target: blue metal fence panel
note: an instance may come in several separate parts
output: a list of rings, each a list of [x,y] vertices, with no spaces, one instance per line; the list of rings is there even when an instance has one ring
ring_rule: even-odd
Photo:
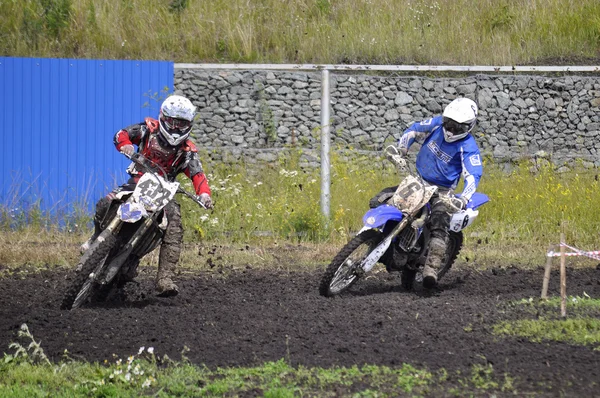
[[[22,209],[38,204],[42,210],[60,212],[81,209],[90,211],[98,198],[126,180],[125,168],[129,162],[114,149],[112,138],[118,129],[142,121],[146,116],[157,117],[161,98],[173,91],[174,63],[165,61],[85,60],[0,57],[0,115],[2,144],[0,148],[0,206]]]

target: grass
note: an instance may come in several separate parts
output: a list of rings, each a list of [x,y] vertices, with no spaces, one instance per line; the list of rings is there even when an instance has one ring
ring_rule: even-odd
[[[0,396],[22,397],[103,396],[135,397],[140,396],[198,396],[215,397],[245,395],[273,397],[316,396],[323,397],[346,396],[376,397],[409,396],[421,396],[442,393],[446,396],[461,396],[493,392],[515,393],[512,379],[506,375],[498,375],[490,364],[474,364],[469,374],[461,375],[458,371],[451,382],[447,372],[443,368],[435,373],[406,364],[394,367],[368,365],[347,367],[313,368],[291,365],[284,359],[274,362],[268,362],[256,367],[237,367],[210,369],[203,366],[196,366],[188,362],[183,349],[181,360],[175,361],[167,357],[158,355],[152,347],[140,347],[137,353],[124,358],[115,357],[100,363],[88,363],[72,360],[66,350],[63,359],[56,363],[48,361],[39,342],[35,339],[24,323],[19,331],[19,338],[25,343],[12,343],[13,354],[5,353],[0,363]]]
[[[600,320],[596,318],[579,318],[561,320],[549,320],[545,319],[535,320],[528,320],[506,321],[498,324],[494,326],[494,333],[501,335],[518,336],[525,337],[535,342],[542,342],[546,340],[557,341],[561,341],[578,345],[590,345],[600,351]]]
[[[182,261],[185,266],[197,267],[199,251],[202,263],[209,261],[225,264],[243,263],[266,266],[276,264],[291,250],[303,265],[327,263],[339,248],[362,227],[362,216],[368,208],[368,200],[384,187],[395,185],[399,179],[387,161],[360,156],[349,162],[332,156],[331,219],[326,221],[320,211],[320,176],[318,170],[302,169],[298,164],[299,154],[290,149],[291,155],[275,164],[253,169],[243,164],[207,166],[216,206],[213,211],[203,210],[186,198],[181,198],[186,245]],[[600,213],[589,210],[600,207],[598,173],[597,169],[577,166],[566,172],[559,172],[550,164],[539,166],[525,161],[509,171],[488,162],[479,189],[490,197],[491,201],[480,208],[478,219],[465,232],[465,244],[458,262],[481,267],[492,265],[515,265],[523,267],[536,267],[545,263],[545,254],[549,246],[558,244],[562,224],[565,229],[567,243],[582,250],[595,250],[600,228]],[[0,264],[73,264],[78,257],[78,247],[90,232],[91,215],[78,212],[75,218],[62,218],[60,223],[34,207],[35,217],[30,216],[16,204],[0,207],[0,243],[5,249],[0,252]],[[183,185],[191,191],[191,182],[182,178]],[[577,264],[582,261],[570,258],[570,263]]]
[[[53,365],[22,363],[11,363],[0,366],[0,373],[3,377],[0,383],[0,395],[13,397],[78,396],[132,397],[143,396],[199,396],[214,397],[248,395],[275,397],[316,396],[323,397],[350,396],[373,397],[412,396],[418,397],[437,391],[442,393],[443,381],[426,370],[420,370],[408,365],[393,368],[382,366],[319,368],[293,367],[283,360],[265,363],[257,367],[207,369],[186,363],[172,362],[168,367],[158,366],[150,360],[140,360],[136,358],[132,362],[132,368],[145,373],[138,377],[127,371],[128,361],[106,364],[71,362]],[[450,386],[450,396],[462,396],[470,391],[488,392],[512,390],[507,383],[495,375],[492,368],[484,374],[474,367],[473,374],[463,376],[460,387]]]
[[[584,293],[583,297],[570,296],[566,298],[568,318],[559,318],[561,302],[560,296],[544,300],[525,299],[511,304],[514,309],[525,309],[526,313],[535,314],[536,319],[522,319],[503,321],[493,326],[494,334],[506,336],[518,336],[527,338],[533,342],[554,341],[560,341],[572,344],[592,346],[595,350],[600,350],[600,299],[590,297]]]
[[[567,308],[574,309],[590,309],[600,311],[600,299],[595,299],[584,293],[583,297],[573,296],[566,297],[566,301],[565,301]],[[516,305],[535,308],[538,307],[550,309],[560,308],[561,302],[561,297],[552,297],[547,299],[540,299],[535,301],[531,298],[522,300],[514,304]]]
[[[548,164],[535,166],[528,162],[524,162],[508,173],[493,166],[487,168],[478,190],[490,196],[491,202],[482,208],[476,226],[471,230],[465,231],[467,235],[476,239],[475,251],[481,261],[492,260],[502,258],[515,264],[530,265],[543,264],[544,260],[542,256],[550,245],[558,245],[562,224],[565,228],[565,238],[567,243],[582,250],[595,250],[600,232],[600,219],[593,210],[599,203],[597,193],[599,185],[597,169],[578,166],[567,172],[557,172],[555,167]],[[476,246],[481,246],[482,250],[478,250]]]
[[[208,2],[173,0],[157,3],[150,0],[6,0],[2,2],[3,17],[0,21],[0,53],[9,56],[114,59],[166,59],[181,62],[412,64],[503,65],[529,64],[549,59],[597,58],[600,39],[600,4],[594,0],[567,1],[561,0],[480,0],[476,2],[461,0],[436,1],[432,0],[309,0],[249,2],[245,0],[216,0]]]

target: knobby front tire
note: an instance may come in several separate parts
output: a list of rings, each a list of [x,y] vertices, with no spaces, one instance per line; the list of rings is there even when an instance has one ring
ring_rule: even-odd
[[[80,261],[81,268],[77,273],[74,280],[67,289],[61,305],[61,309],[72,309],[80,307],[83,304],[94,294],[98,286],[94,279],[96,273],[101,272],[108,256],[113,247],[116,243],[117,239],[113,234],[108,231],[104,231],[92,244],[89,249],[85,252]]]
[[[376,230],[366,230],[356,236],[347,243],[334,258],[327,268],[321,280],[319,291],[322,296],[329,297],[337,295],[352,286],[361,276],[362,268],[357,268],[360,263],[372,252],[383,239],[383,234]]]

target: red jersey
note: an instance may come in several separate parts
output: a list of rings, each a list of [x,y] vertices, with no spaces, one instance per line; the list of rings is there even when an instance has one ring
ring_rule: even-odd
[[[138,147],[137,151],[145,157],[161,166],[167,174],[165,177],[170,181],[174,181],[179,174],[183,173],[192,181],[197,195],[204,193],[210,194],[211,192],[198,155],[196,146],[191,140],[187,140],[175,147],[169,146],[159,135],[159,121],[148,117],[143,123],[135,124],[118,131],[114,137],[114,142],[116,149],[120,151],[123,146],[136,144]],[[138,171],[132,171],[131,173],[143,174]]]

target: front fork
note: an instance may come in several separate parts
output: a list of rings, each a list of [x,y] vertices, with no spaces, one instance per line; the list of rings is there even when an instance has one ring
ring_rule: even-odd
[[[123,221],[117,216],[116,215],[113,219],[105,229],[105,230],[109,230],[113,235],[117,235],[119,232],[123,223]]]
[[[369,272],[373,267],[379,260],[387,250],[390,245],[392,240],[401,232],[412,219],[411,217],[404,217],[384,239],[362,262],[360,266],[365,272]]]
[[[127,243],[116,256],[114,256],[102,281],[103,284],[108,284],[117,274],[120,269],[140,240],[145,234],[147,230],[151,227],[154,221],[152,217],[148,217],[136,231]],[[107,227],[106,229],[116,234],[120,229],[124,222],[117,217],[115,217]]]

